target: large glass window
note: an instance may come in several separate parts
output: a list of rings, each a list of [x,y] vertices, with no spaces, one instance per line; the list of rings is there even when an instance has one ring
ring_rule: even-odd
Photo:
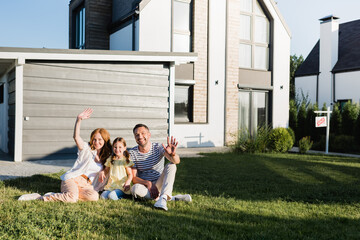
[[[192,16],[192,7],[191,0],[173,0],[173,45],[172,50],[175,52],[191,52],[191,46]]]
[[[268,92],[264,91],[245,91],[241,90],[243,91],[239,91],[239,112],[238,125],[239,129],[244,130],[248,130],[251,134],[255,132],[259,127],[268,125]]]
[[[240,38],[239,47],[239,67],[244,68],[248,68],[264,70],[268,70],[269,66],[269,52],[270,30],[270,22],[268,18],[257,0],[241,0],[240,9],[240,33],[239,40]]]
[[[175,123],[180,123],[193,122],[193,85],[189,85],[177,84],[175,86]]]
[[[75,12],[75,48],[80,49],[84,49],[85,47],[85,7],[83,6],[81,7],[79,7]]]

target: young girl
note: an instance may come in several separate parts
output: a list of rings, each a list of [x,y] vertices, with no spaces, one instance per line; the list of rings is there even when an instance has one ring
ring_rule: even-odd
[[[126,142],[123,138],[119,137],[113,141],[113,153],[111,157],[106,161],[105,166],[105,170],[101,172],[99,177],[101,183],[104,179],[106,174],[110,171],[109,179],[107,184],[104,188],[105,191],[101,194],[101,198],[106,199],[118,200],[122,198],[127,194],[130,194],[130,185],[133,178],[131,168],[134,165],[130,158],[129,152],[126,149]]]
[[[104,163],[111,153],[111,149],[110,136],[107,130],[100,128],[95,129],[91,134],[89,143],[85,143],[80,136],[80,129],[81,121],[90,118],[93,111],[90,107],[78,115],[75,124],[73,137],[78,149],[78,156],[76,161],[71,169],[61,176],[61,193],[49,193],[42,196],[37,193],[23,195],[17,200],[32,200],[55,201],[69,202],[86,201],[98,201],[99,195],[92,184],[96,176],[103,168]]]

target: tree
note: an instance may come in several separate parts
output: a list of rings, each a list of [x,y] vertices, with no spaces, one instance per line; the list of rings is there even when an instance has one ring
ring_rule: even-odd
[[[296,105],[295,100],[290,100],[289,103],[289,127],[294,131],[296,131],[297,125],[297,109]]]
[[[331,133],[333,133],[340,136],[342,128],[341,130],[342,119],[341,114],[341,113],[339,109],[339,103],[336,103],[333,108],[330,120],[330,129]]]
[[[298,113],[298,122],[296,131],[295,136],[296,134],[296,139],[298,140],[305,136],[304,132],[306,131],[306,120],[307,116],[306,105],[304,102],[300,105]]]
[[[290,99],[295,99],[295,73],[300,66],[304,61],[304,59],[302,55],[301,54],[298,58],[295,54],[290,56]]]
[[[358,115],[359,112],[358,107],[356,104],[352,104],[349,100],[344,106],[343,108],[342,115],[342,128],[343,134],[351,136],[353,135],[353,133],[355,125]]]

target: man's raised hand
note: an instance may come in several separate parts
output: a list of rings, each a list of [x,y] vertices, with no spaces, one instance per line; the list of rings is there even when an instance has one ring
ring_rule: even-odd
[[[171,137],[171,141],[168,135],[167,140],[167,145],[166,147],[163,143],[162,145],[166,152],[167,153],[171,156],[175,156],[176,152],[176,150],[178,143],[175,138],[174,139],[172,135]]]

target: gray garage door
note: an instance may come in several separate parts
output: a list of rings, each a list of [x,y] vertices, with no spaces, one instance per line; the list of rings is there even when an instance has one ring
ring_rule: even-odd
[[[89,141],[89,137],[92,130],[99,127],[105,128],[110,132],[112,141],[115,137],[121,136],[126,139],[130,147],[135,145],[131,129],[138,123],[144,123],[148,125],[151,131],[153,141],[165,142],[168,130],[169,68],[166,64],[126,63],[90,63],[46,62],[31,62],[24,65],[24,103],[23,160],[52,159],[76,158],[76,148],[72,136],[76,115],[87,107],[92,107],[94,111],[92,118],[82,122],[81,135],[85,141]]]

